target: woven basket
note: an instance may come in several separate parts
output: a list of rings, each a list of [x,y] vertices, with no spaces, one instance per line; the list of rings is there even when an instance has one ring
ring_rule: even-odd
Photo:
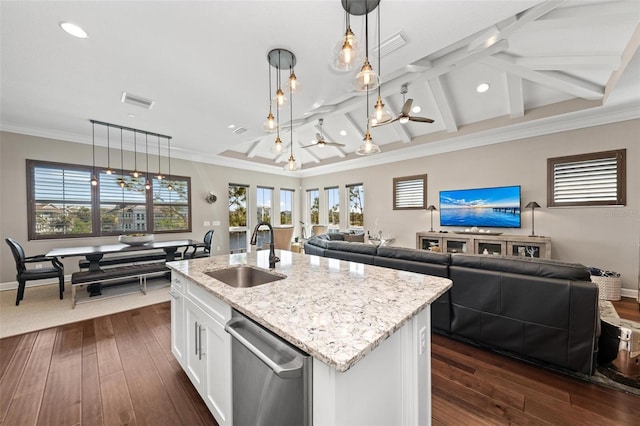
[[[617,301],[621,299],[621,287],[622,281],[621,277],[610,277],[591,275],[591,281],[597,284],[599,288],[599,299]]]

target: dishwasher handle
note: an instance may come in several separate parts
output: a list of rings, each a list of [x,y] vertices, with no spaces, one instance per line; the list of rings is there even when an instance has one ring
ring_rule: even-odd
[[[282,364],[279,364],[270,358],[252,343],[243,333],[242,328],[258,328],[250,321],[243,318],[232,318],[225,326],[225,331],[227,332],[241,344],[257,357],[273,371],[279,377],[285,379],[291,379],[299,377],[302,373],[303,367],[303,361],[300,355],[296,353],[284,344],[272,337],[275,344],[293,354],[293,360]]]

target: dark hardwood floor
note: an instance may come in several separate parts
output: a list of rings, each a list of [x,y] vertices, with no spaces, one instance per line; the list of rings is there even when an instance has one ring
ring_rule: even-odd
[[[148,307],[0,340],[0,424],[8,426],[38,425],[216,425],[215,421],[189,381],[170,351],[170,306],[168,302]],[[501,355],[480,349],[434,334],[432,347],[433,387],[433,424],[438,425],[483,425],[490,424],[545,425],[637,425],[640,418],[640,398],[556,373]],[[635,301],[625,299],[615,303],[621,317],[640,321]]]

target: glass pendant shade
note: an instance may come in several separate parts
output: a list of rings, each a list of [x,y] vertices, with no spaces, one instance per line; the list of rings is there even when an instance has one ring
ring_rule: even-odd
[[[379,95],[374,108],[374,112],[372,116],[371,116],[369,120],[372,125],[380,125],[388,122],[393,119],[392,113],[384,108],[386,106],[382,103],[382,99]]]
[[[274,116],[272,112],[270,111],[266,121],[263,124],[263,130],[266,132],[271,133],[276,131],[277,129],[277,124]]]
[[[299,93],[302,91],[302,86],[300,82],[298,81],[297,76],[296,76],[294,71],[292,70],[289,78],[287,83],[287,87],[290,91],[290,92],[294,94]]]
[[[380,85],[380,80],[377,74],[373,69],[367,58],[362,67],[360,72],[356,75],[354,85],[355,90],[362,92],[375,89]]]
[[[291,154],[286,165],[284,166],[284,170],[287,171],[295,171],[299,169],[299,167],[293,155],[294,154]]]
[[[279,136],[277,136],[274,144],[271,149],[272,152],[277,154],[283,152],[284,150],[283,144]]]
[[[353,69],[361,62],[363,53],[359,42],[352,31],[350,26],[348,26],[344,36],[338,42],[334,50],[334,68],[340,71],[349,71]]]
[[[282,90],[279,87],[273,99],[273,101],[279,109],[284,109],[288,108],[289,101]]]
[[[364,143],[360,145],[356,153],[358,155],[368,155],[377,153],[381,152],[380,147],[373,142],[371,136],[368,130],[367,131],[364,139]]]

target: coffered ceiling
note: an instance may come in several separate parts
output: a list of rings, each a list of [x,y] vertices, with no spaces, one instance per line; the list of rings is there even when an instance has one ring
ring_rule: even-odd
[[[330,65],[333,51],[344,31],[344,11],[339,0],[305,1],[126,1],[1,1],[1,95],[0,125],[2,130],[91,144],[90,118],[172,136],[172,156],[281,174],[293,140],[293,155],[304,165],[298,176],[312,175],[559,131],[640,117],[640,4],[639,0],[523,1],[381,0],[381,65],[377,59],[377,10],[370,14],[370,57],[375,70],[381,70],[383,101],[393,115],[399,114],[403,104],[402,85],[408,84],[407,97],[422,110],[414,115],[432,118],[434,123],[395,123],[370,130],[382,153],[364,157],[355,154],[366,129],[366,106],[371,114],[378,92],[366,97],[351,87],[355,72],[339,72]],[[293,97],[293,110],[280,110],[281,136],[287,152],[273,153],[275,134],[264,133],[262,126],[269,111],[267,52],[276,47],[293,51],[297,59],[295,71],[304,91]],[[87,39],[72,38],[58,27],[62,21],[77,23],[89,34]],[[123,91],[155,102],[150,109],[121,102]],[[345,145],[301,148],[314,142],[322,117],[324,139]],[[364,45],[364,17],[351,17],[352,29]],[[479,83],[489,83],[488,92],[475,91]],[[106,141],[100,134],[95,143],[106,146]]]

